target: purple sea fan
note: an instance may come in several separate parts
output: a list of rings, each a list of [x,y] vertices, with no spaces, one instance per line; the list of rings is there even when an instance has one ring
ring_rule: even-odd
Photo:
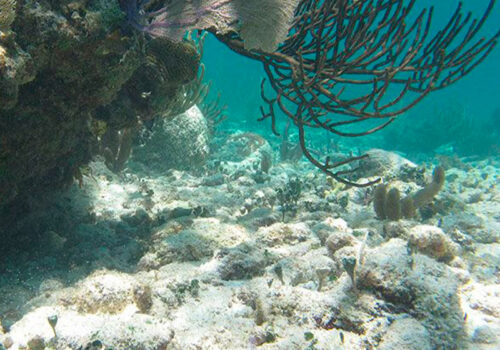
[[[294,12],[300,0],[170,0],[159,3],[152,0],[120,0],[120,6],[127,15],[128,22],[135,28],[154,36],[162,36],[177,41],[182,39],[186,31],[193,30],[206,30],[221,35],[232,33],[239,33],[246,50],[256,49],[268,52],[274,52],[280,43],[285,39],[294,18]]]

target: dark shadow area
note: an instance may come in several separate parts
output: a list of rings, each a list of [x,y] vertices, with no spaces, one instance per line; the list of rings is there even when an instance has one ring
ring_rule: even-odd
[[[50,291],[50,284],[56,282],[59,288],[71,285],[100,269],[107,269],[128,272],[133,272],[144,251],[144,247],[153,227],[160,222],[152,220],[145,210],[139,209],[134,213],[121,216],[118,220],[104,217],[96,218],[91,197],[75,184],[69,190],[35,198],[22,198],[3,208],[0,213],[0,235],[2,239],[0,247],[0,312],[2,325],[7,328],[23,316],[30,307],[27,302],[37,296]]]

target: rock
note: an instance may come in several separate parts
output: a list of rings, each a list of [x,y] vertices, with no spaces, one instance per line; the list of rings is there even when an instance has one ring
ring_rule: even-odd
[[[126,214],[122,215],[121,218],[122,220],[132,227],[136,227],[142,225],[148,225],[152,222],[151,218],[147,212],[147,211],[142,208],[138,208],[134,213]]]
[[[40,283],[39,289],[39,293],[48,293],[64,288],[64,287],[63,283],[58,280],[54,279],[46,279]]]
[[[484,219],[476,215],[461,210],[456,213],[451,213],[447,215],[443,218],[443,229],[448,232],[454,230],[459,230],[465,234],[470,236],[478,242],[483,243],[491,243],[492,241],[488,236],[487,231],[485,235],[485,225]]]
[[[257,240],[261,241],[267,246],[271,247],[278,246],[285,244],[292,245],[305,241],[312,236],[312,232],[306,224],[302,223],[292,224],[277,223],[267,227],[263,227],[258,230],[256,234]]]
[[[406,239],[409,235],[409,231],[411,227],[411,223],[407,221],[403,221],[399,220],[401,221],[389,221],[385,223],[384,222],[383,231],[384,237],[389,238],[401,238]]]
[[[293,286],[302,285],[312,282],[315,290],[319,287],[320,283],[323,286],[327,284],[326,277],[334,274],[336,270],[335,264],[332,260],[316,251],[312,251],[301,257],[290,257],[282,259],[273,267],[273,272],[283,284],[288,284]]]
[[[57,346],[61,349],[86,349],[86,346],[93,343],[101,346],[91,347],[87,349],[108,349],[124,350],[128,349],[141,350],[151,350],[166,349],[173,339],[174,333],[170,326],[164,321],[144,314],[124,313],[113,315],[96,314],[92,315],[83,315],[75,311],[59,309],[59,321],[57,327]],[[39,336],[46,344],[55,336],[47,323],[47,317],[53,310],[49,307],[42,307],[31,311],[14,325],[10,334],[14,343],[14,349],[19,349],[26,345],[26,339],[31,339],[37,336],[35,332],[40,332]]]
[[[416,319],[422,323],[429,333],[433,348],[459,348],[464,340],[463,319],[463,313],[457,296],[458,280],[455,274],[444,264],[440,263],[425,255],[417,254],[409,255],[406,242],[399,239],[392,239],[386,243],[376,248],[366,250],[364,262],[358,269],[357,285],[359,289],[374,290],[378,292],[388,301],[404,309],[411,310]]]
[[[344,232],[350,232],[352,231],[348,226],[347,222],[343,219],[339,218],[329,218],[325,220],[324,219],[323,223],[328,226],[332,228],[334,230]]]
[[[264,226],[270,226],[276,223],[281,219],[281,215],[277,212],[272,210],[269,208],[255,208],[247,214],[239,218],[238,221],[247,226],[252,228],[257,229]]]
[[[363,177],[378,176],[382,176],[390,178],[395,178],[414,179],[419,178],[419,174],[417,166],[412,162],[396,153],[379,149],[372,149],[366,152],[369,156],[363,161],[359,170],[359,174]]]
[[[407,253],[407,249],[406,242],[400,239],[391,239],[386,243],[374,249],[366,249],[364,263],[358,271],[358,287],[363,288],[374,289],[381,293],[389,301],[399,303],[408,303],[411,299],[411,293],[408,289],[405,279],[411,274],[411,258]]]
[[[335,232],[346,233],[352,233],[352,229],[349,228],[347,223],[344,219],[338,218],[335,219],[330,217],[313,226],[313,231],[321,241],[321,244],[325,244],[326,240],[331,234]]]
[[[196,261],[213,256],[214,252],[213,242],[199,234],[197,231],[188,230],[184,230],[179,233],[167,236],[164,240],[159,243],[155,250],[156,256],[162,265],[168,264],[175,261]]]
[[[469,289],[466,294],[466,298],[467,302],[471,309],[477,311],[494,318],[499,319],[500,317],[500,286],[496,284],[494,285],[474,284],[470,291]]]
[[[224,176],[223,175],[219,173],[220,174],[217,174],[205,177],[202,179],[201,184],[204,186],[212,187],[213,186],[219,186],[224,184],[225,182]]]
[[[6,337],[3,342],[3,346],[7,349],[9,349],[14,344],[12,338],[10,337]]]
[[[338,231],[331,234],[326,241],[326,246],[330,257],[333,257],[338,250],[347,246],[354,246],[356,243],[356,238],[351,234],[346,232]]]
[[[223,280],[233,280],[248,279],[257,276],[262,275],[266,266],[271,265],[276,259],[272,254],[252,244],[244,243],[232,248],[222,249],[217,257],[220,259],[220,264],[218,268],[218,273]]]
[[[409,243],[420,252],[441,261],[451,261],[458,251],[458,247],[440,228],[429,225],[419,225],[411,228],[409,235]]]
[[[475,343],[488,344],[495,344],[497,341],[497,337],[496,333],[488,326],[486,324],[475,329],[472,337],[472,341]]]
[[[72,302],[76,307],[79,312],[86,313],[100,313],[115,314],[120,312],[128,305],[133,303],[132,294],[135,282],[132,276],[121,273],[106,271],[99,271],[80,282],[77,286],[78,290],[71,294],[70,298]]]
[[[190,216],[193,214],[194,209],[189,207],[176,207],[174,208],[168,212],[167,217],[170,219],[175,219]]]
[[[429,333],[417,320],[407,317],[409,318],[398,319],[393,322],[386,333],[383,337],[382,340],[377,349],[382,350],[432,350],[433,347],[429,339]]]
[[[319,239],[323,246],[326,242],[327,238],[332,234],[332,230],[331,227],[322,222],[313,226],[312,229],[313,231]]]
[[[137,285],[133,290],[133,298],[139,310],[143,313],[148,313],[151,308],[153,302],[152,300],[152,296],[151,287],[148,285]]]
[[[43,338],[39,336],[35,336],[29,340],[27,344],[30,350],[44,350],[45,346],[45,343]]]

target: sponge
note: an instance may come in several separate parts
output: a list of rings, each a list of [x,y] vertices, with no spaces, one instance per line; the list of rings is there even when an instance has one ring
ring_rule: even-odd
[[[431,202],[433,199],[443,187],[445,179],[445,172],[443,166],[439,166],[434,169],[432,181],[423,188],[412,195],[409,195],[402,199],[400,197],[400,193],[398,189],[392,187],[388,192],[388,188],[387,184],[381,184],[376,187],[374,191],[374,210],[380,220],[387,219],[396,221],[402,218],[413,218],[416,214],[417,209]]]
[[[385,203],[387,195],[387,184],[380,184],[375,188],[374,193],[374,201],[373,199],[375,214],[376,212],[377,217],[382,220],[386,219],[385,207]]]
[[[441,166],[439,166],[434,169],[432,182],[427,185],[422,189],[418,191],[412,196],[415,207],[420,207],[431,202],[433,199],[443,187],[445,180],[445,169]]]

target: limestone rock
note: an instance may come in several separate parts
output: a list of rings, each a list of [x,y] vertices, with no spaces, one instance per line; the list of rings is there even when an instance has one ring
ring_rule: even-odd
[[[418,321],[412,318],[402,318],[404,319],[399,319],[393,322],[384,336],[378,347],[379,350],[431,350],[433,348],[429,340],[429,333]]]
[[[335,232],[344,233],[350,233],[353,231],[348,226],[346,221],[340,218],[335,219],[331,218],[328,218],[313,226],[313,232],[317,235],[321,242],[321,244],[325,244],[326,240],[331,234]]]
[[[411,310],[416,319],[422,323],[429,333],[433,348],[454,348],[459,347],[463,340],[463,315],[457,295],[458,280],[454,273],[444,264],[437,262],[433,259],[421,254],[409,254],[405,240],[392,239],[386,243],[374,249],[367,249],[364,263],[358,270],[357,286],[361,289],[374,290],[382,294],[385,300],[398,305],[404,309]]]
[[[296,244],[305,240],[313,234],[305,223],[289,224],[277,223],[267,227],[263,227],[258,230],[256,234],[258,240],[262,241],[266,245],[271,247],[286,244]]]
[[[409,235],[409,243],[420,252],[441,261],[450,261],[457,253],[458,247],[440,228],[429,225],[419,225],[411,228]]]
[[[80,312],[91,313],[102,313],[115,314],[121,312],[128,305],[133,303],[133,297],[134,279],[128,275],[114,272],[100,271],[82,281],[79,286],[77,292],[72,295],[70,299]]]
[[[326,241],[326,246],[328,250],[329,255],[332,257],[338,250],[347,246],[352,246],[356,244],[356,238],[351,234],[346,232],[338,231],[331,234]]]
[[[475,329],[472,337],[472,341],[475,343],[488,344],[495,344],[497,341],[498,337],[494,331],[489,327],[486,324]]]
[[[246,279],[263,274],[265,267],[273,263],[275,259],[270,253],[252,244],[245,243],[232,248],[223,249],[219,254],[220,264],[218,268],[218,273],[223,280],[233,280]]]

